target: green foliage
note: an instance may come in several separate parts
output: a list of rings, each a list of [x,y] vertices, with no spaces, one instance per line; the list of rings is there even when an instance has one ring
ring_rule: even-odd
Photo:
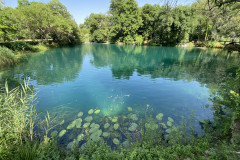
[[[142,45],[143,43],[143,37],[140,35],[139,35],[135,38],[136,42],[137,45]]]
[[[12,51],[9,49],[5,47],[1,47],[0,45],[0,66],[11,65],[15,64],[15,60],[16,62],[14,55],[13,51]]]
[[[21,86],[10,91],[9,92],[7,83],[6,82],[5,88],[5,92],[0,94],[0,159],[4,159],[7,158],[5,157],[14,153],[14,148],[12,152],[11,148],[17,147],[19,144],[23,143],[23,139],[27,138],[28,139],[33,140],[33,130],[35,119],[35,108],[33,104],[34,96],[34,94],[32,94],[32,90],[29,88],[28,83],[23,83],[25,84]]]
[[[6,47],[10,49],[10,50],[17,51],[35,51],[34,47],[31,45],[25,42],[17,41],[15,42],[7,42],[0,44],[1,45]]]
[[[123,42],[126,44],[133,44],[134,40],[132,37],[132,36],[129,35],[127,36],[123,39]]]

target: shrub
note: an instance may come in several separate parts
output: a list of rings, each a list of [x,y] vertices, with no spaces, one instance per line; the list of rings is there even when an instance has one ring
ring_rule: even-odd
[[[29,44],[25,42],[18,41],[16,42],[6,42],[1,44],[1,46],[3,46],[7,47],[7,48],[12,50],[15,51],[35,51],[34,47]]]
[[[15,63],[15,59],[13,51],[5,47],[0,47],[0,66],[13,65]]]
[[[123,39],[123,42],[126,44],[133,44],[134,40],[132,37],[132,36],[129,35],[127,36]]]
[[[136,41],[137,46],[138,45],[142,45],[144,40],[143,41],[143,37],[140,35],[138,35],[135,39]]]

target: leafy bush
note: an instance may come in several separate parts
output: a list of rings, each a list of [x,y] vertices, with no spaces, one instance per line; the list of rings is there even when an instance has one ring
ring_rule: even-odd
[[[126,44],[133,44],[134,40],[132,37],[132,36],[129,35],[127,36],[123,39],[123,42]]]
[[[0,66],[11,65],[13,65],[15,62],[14,52],[9,49],[5,47],[0,47]]]
[[[34,47],[29,44],[25,42],[18,41],[16,42],[6,42],[1,44],[1,46],[4,46],[14,51],[35,51]]]
[[[144,40],[143,41],[143,37],[140,35],[135,38],[137,46],[138,45],[142,45]]]

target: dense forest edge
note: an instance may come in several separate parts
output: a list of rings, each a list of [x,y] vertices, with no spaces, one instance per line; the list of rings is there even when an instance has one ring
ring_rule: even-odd
[[[5,7],[0,7],[0,66],[10,66],[26,60],[27,53],[43,51],[54,47],[69,46],[86,42],[136,44],[134,45],[179,46],[186,45],[191,46],[225,48],[239,51],[240,23],[239,9],[240,5],[239,1],[199,1],[187,6],[172,6],[168,3],[162,6],[148,4],[139,8],[135,0],[111,0],[110,11],[106,14],[91,14],[79,27],[65,7],[57,0],[52,0],[47,3],[37,2],[29,2],[25,0],[18,0],[17,8]],[[66,124],[63,120],[57,121],[47,113],[41,120],[35,109],[35,102],[36,94],[33,87],[26,81],[16,88],[10,88],[5,81],[4,86],[0,86],[0,159],[70,159],[167,159],[240,159],[240,66],[232,77],[226,77],[218,83],[220,87],[212,93],[211,100],[213,104],[213,120],[205,120],[200,122],[203,133],[198,135],[193,129],[192,123],[194,115],[189,121],[183,119],[180,125],[175,125],[170,117],[167,123],[161,122],[162,128],[153,127],[161,121],[163,115],[159,114],[156,118],[146,114],[141,122],[139,131],[131,131],[132,135],[126,134],[128,142],[122,145],[117,138],[113,140],[111,147],[97,135],[98,141],[93,141],[90,136],[84,139],[80,133],[78,139],[65,148],[58,139],[66,134],[66,130],[59,133],[54,132],[54,128]],[[66,126],[71,128],[76,126],[75,122]],[[79,141],[89,142],[79,147]],[[41,125],[41,133],[36,127]]]

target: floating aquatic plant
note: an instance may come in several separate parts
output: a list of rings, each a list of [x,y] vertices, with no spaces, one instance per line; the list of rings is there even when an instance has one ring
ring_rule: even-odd
[[[66,132],[66,130],[62,130],[59,134],[59,137],[62,137]]]
[[[118,139],[116,138],[114,138],[113,141],[114,144],[117,145],[120,143]]]
[[[138,119],[137,115],[135,114],[129,114],[129,118],[135,121],[139,120]]]
[[[88,122],[84,124],[83,127],[86,128],[91,124]]]
[[[157,120],[161,121],[163,117],[163,113],[159,113],[156,117]]]
[[[167,124],[170,128],[172,126],[172,122],[168,121]]]
[[[118,121],[118,117],[114,117],[112,120],[113,123],[114,121],[114,123]]]
[[[145,126],[147,129],[156,130],[158,127],[159,126],[155,123],[146,123]]]
[[[71,149],[73,146],[74,141],[70,142],[67,146],[67,149]]]
[[[93,123],[89,126],[92,127],[96,126],[95,125],[95,123]]]
[[[97,110],[93,113],[98,114],[100,113],[100,112],[99,108],[98,110]]]
[[[116,131],[119,127],[119,124],[114,124],[114,128]]]
[[[81,117],[83,114],[83,112],[79,112],[78,115],[78,117]]]
[[[109,132],[103,132],[103,137],[107,137],[111,134]]]
[[[167,128],[167,127],[164,123],[160,123],[160,124],[163,128]]]
[[[93,133],[97,131],[99,131],[97,130],[99,129],[94,127],[90,129],[89,132],[89,133]]]
[[[128,107],[128,111],[132,111],[133,110],[132,107]]]
[[[173,122],[175,121],[170,117],[168,117],[168,121]]]
[[[54,130],[55,131],[51,132],[51,137],[56,137],[58,135],[58,131]]]
[[[127,129],[130,131],[135,131],[138,125],[136,123],[132,123],[130,127]]]
[[[90,122],[94,119],[93,118],[92,116],[87,116],[85,119],[85,121]]]
[[[75,127],[76,123],[76,121],[74,121],[68,125],[67,128],[67,129],[71,129]]]
[[[104,126],[105,130],[106,129],[111,125],[108,123],[106,123]]]
[[[122,144],[124,148],[128,148],[129,146],[129,142],[127,140],[122,143]]]
[[[76,128],[81,128],[82,119],[80,118],[75,120]]]
[[[99,141],[100,139],[101,133],[102,135],[102,130],[97,130],[97,131],[93,133],[90,135],[90,139],[95,142]]]
[[[84,138],[84,134],[79,134],[77,138],[78,143],[79,142]]]
[[[92,114],[94,111],[95,110],[91,109],[88,111],[88,114]]]

